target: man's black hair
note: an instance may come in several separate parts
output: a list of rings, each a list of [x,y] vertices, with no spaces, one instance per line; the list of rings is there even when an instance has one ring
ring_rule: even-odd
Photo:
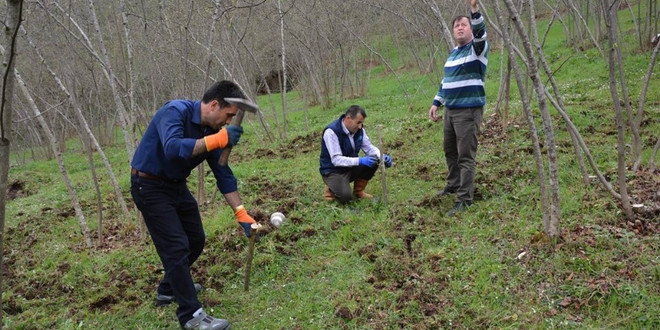
[[[202,102],[207,103],[216,100],[220,103],[220,107],[226,107],[230,105],[223,99],[227,97],[234,98],[239,98],[246,99],[245,95],[238,85],[231,81],[223,80],[221,81],[215,82],[212,86],[207,89],[202,98]]]
[[[346,111],[345,115],[351,118],[356,118],[357,114],[363,115],[361,116],[364,118],[368,117],[367,116],[366,111],[361,107],[357,105],[351,105]]]

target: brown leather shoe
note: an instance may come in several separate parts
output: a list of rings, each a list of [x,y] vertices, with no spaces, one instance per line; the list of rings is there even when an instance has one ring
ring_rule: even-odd
[[[330,201],[334,201],[335,199],[335,198],[330,189],[326,184],[325,188],[325,192],[324,196],[325,200]]]
[[[359,198],[369,198],[367,199],[373,198],[373,195],[369,194],[365,192],[364,191],[368,183],[368,180],[362,179],[356,179],[354,182],[354,188],[353,192],[356,197]]]

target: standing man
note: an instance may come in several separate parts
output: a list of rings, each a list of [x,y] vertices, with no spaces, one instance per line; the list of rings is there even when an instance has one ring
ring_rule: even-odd
[[[443,147],[448,168],[447,185],[437,194],[441,196],[456,193],[455,204],[447,215],[452,216],[457,212],[463,211],[472,204],[473,200],[475,169],[476,165],[475,161],[478,142],[477,137],[479,133],[485,102],[485,95],[484,84],[489,46],[486,40],[486,32],[484,20],[479,11],[477,0],[467,0],[471,7],[471,18],[466,16],[459,16],[453,19],[453,35],[458,45],[450,53],[444,67],[444,78],[429,110],[429,116],[432,121],[442,120],[442,116],[437,113],[439,107],[445,106],[444,131],[444,138]]]
[[[255,222],[243,206],[237,188],[237,181],[230,167],[217,164],[223,148],[236,145],[243,131],[240,126],[228,125],[238,110],[236,106],[225,102],[225,98],[246,98],[236,83],[228,81],[215,82],[205,93],[201,101],[185,100],[171,100],[155,113],[136,151],[131,164],[131,193],[136,205],[141,212],[165,271],[164,276],[157,289],[156,304],[160,306],[176,301],[179,305],[176,314],[181,326],[186,329],[229,329],[229,321],[208,316],[204,311],[196,295],[202,286],[193,282],[189,268],[203,251],[205,235],[197,202],[186,185],[186,179],[197,165],[206,160],[216,179],[218,188],[234,211],[237,220],[245,231],[246,236],[250,235],[250,224]]]
[[[361,106],[351,105],[343,115],[325,127],[321,143],[320,166],[320,173],[325,184],[325,199],[330,201],[338,199],[343,205],[353,199],[353,195],[358,198],[374,198],[364,191],[368,182],[374,175],[377,169],[380,157],[380,150],[372,144],[363,127],[363,123],[368,114]],[[392,158],[385,153],[383,157],[386,168],[392,167]],[[361,149],[365,155],[359,158],[358,154]],[[354,182],[353,192],[351,192],[350,182]]]

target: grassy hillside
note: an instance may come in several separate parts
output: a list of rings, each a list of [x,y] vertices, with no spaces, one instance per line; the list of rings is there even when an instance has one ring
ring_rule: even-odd
[[[637,222],[627,222],[613,199],[598,185],[583,186],[568,135],[559,119],[555,121],[560,166],[561,238],[551,243],[542,235],[540,194],[527,126],[521,116],[520,101],[511,100],[511,121],[503,128],[492,115],[497,88],[501,51],[495,48],[490,56],[486,121],[478,155],[475,206],[453,218],[443,216],[453,204],[452,198],[438,199],[435,192],[444,186],[447,171],[442,150],[442,125],[429,122],[427,110],[436,91],[440,72],[424,75],[403,68],[398,72],[412,99],[405,99],[398,82],[379,67],[371,77],[368,96],[337,103],[329,110],[309,107],[307,129],[303,110],[288,113],[288,139],[271,143],[263,140],[257,123],[250,125],[230,160],[248,210],[264,224],[272,211],[283,211],[289,218],[280,229],[269,228],[255,251],[250,292],[243,291],[243,273],[248,243],[221,197],[201,207],[207,236],[206,250],[193,268],[194,278],[207,288],[199,296],[208,313],[231,320],[234,329],[416,328],[536,328],[559,327],[611,328],[660,328],[660,244],[658,215],[641,216]],[[103,246],[87,251],[55,161],[41,161],[13,167],[9,175],[16,194],[7,207],[4,268],[3,325],[7,329],[80,328],[130,329],[178,328],[173,307],[154,308],[155,288],[162,273],[161,264],[149,239],[140,236],[136,222],[120,222],[112,191],[102,173],[105,209]],[[366,130],[377,145],[379,125],[383,136],[382,150],[392,155],[395,165],[385,173],[390,204],[382,203],[382,183],[379,172],[366,189],[379,198],[344,207],[323,201],[323,184],[317,170],[321,129],[353,103],[367,108]],[[579,55],[561,45],[561,30],[553,29],[547,49],[572,117],[587,142],[601,170],[616,183],[616,130],[607,83],[607,66],[592,50]],[[65,160],[94,236],[97,228],[95,198],[87,161],[74,140],[69,142]],[[660,131],[660,82],[654,77],[642,132],[646,162]],[[633,196],[659,201],[660,173],[644,169],[627,177]],[[626,54],[626,72],[635,101],[651,54],[632,51]],[[126,198],[130,198],[125,148],[118,144],[104,149],[112,160]],[[291,109],[303,106],[296,91],[286,96]],[[205,185],[209,193],[215,188],[212,175],[207,175]],[[270,105],[265,97],[259,101],[270,119]],[[188,185],[196,192],[194,175]]]

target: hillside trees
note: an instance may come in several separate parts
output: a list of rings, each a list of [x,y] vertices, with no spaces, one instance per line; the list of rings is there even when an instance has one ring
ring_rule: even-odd
[[[398,1],[394,0],[302,1],[298,0],[180,1],[157,0],[105,2],[90,0],[37,0],[26,3],[26,32],[42,55],[37,62],[33,52],[18,57],[16,64],[27,86],[40,86],[33,98],[60,145],[77,133],[92,145],[95,153],[104,158],[104,149],[113,145],[116,131],[120,132],[126,161],[131,159],[132,151],[152,113],[171,98],[199,98],[202,91],[214,80],[229,79],[236,81],[253,100],[260,93],[269,94],[261,109],[269,109],[264,117],[260,117],[254,133],[261,138],[270,138],[269,126],[273,125],[280,139],[286,139],[286,111],[293,111],[284,92],[279,100],[271,94],[295,87],[305,101],[302,110],[313,104],[330,110],[339,102],[368,94],[372,67],[379,66],[399,84],[398,95],[408,98],[410,105],[429,95],[420,95],[421,86],[407,86],[399,79],[403,68],[416,68],[419,74],[427,74],[431,83],[438,84],[442,76],[439,70],[453,44],[449,23],[456,14],[466,14],[465,2],[429,0]],[[488,98],[506,109],[511,97],[509,84],[513,61],[519,58],[521,79],[518,83],[529,96],[529,110],[547,101],[560,114],[572,139],[576,157],[581,165],[584,182],[589,181],[585,161],[608,192],[617,200],[621,198],[602,173],[575,126],[567,115],[561,89],[552,79],[555,72],[567,68],[543,58],[543,49],[548,32],[553,25],[559,25],[566,34],[566,43],[579,52],[595,51],[604,56],[607,35],[601,1],[536,1],[533,13],[525,1],[511,1],[511,5],[519,11],[520,19],[508,42],[497,41],[511,25],[504,18],[498,25],[489,17],[496,3],[488,1],[482,5],[489,28],[489,41],[511,47],[512,54],[503,59],[501,72],[489,71],[489,84],[500,82],[501,92]],[[626,139],[632,139],[632,154],[626,154],[626,160],[641,166],[644,136],[636,137],[634,133],[645,119],[645,91],[640,97],[636,113],[629,104],[637,103],[635,92],[623,92],[625,76],[617,70],[618,85],[624,95]],[[16,151],[34,158],[53,157],[52,148],[44,148],[46,137],[29,113],[19,112],[21,117],[14,130],[16,139],[12,146]],[[631,16],[640,35],[647,36],[658,25],[649,20],[657,15],[657,0],[647,0],[640,4],[651,12],[635,11],[619,6]],[[541,112],[544,138],[549,139],[553,130],[550,113]],[[549,23],[532,32],[535,18],[548,18]],[[551,191],[557,189],[549,167],[549,183]],[[546,140],[545,150],[552,159],[551,142]],[[536,61],[538,77],[533,77],[531,63]],[[104,161],[107,172],[121,173]],[[117,204],[126,218],[126,209],[119,198]],[[654,76],[651,64],[646,77],[647,82]],[[204,171],[200,167],[197,178],[203,183]],[[504,109],[502,121],[506,125],[508,114]],[[109,175],[112,184],[119,187],[113,175]],[[527,40],[520,35],[522,30],[528,32]],[[249,115],[247,123],[255,127]],[[199,190],[200,203],[204,192]]]
[[[545,110],[547,100],[563,118],[574,145],[575,155],[583,174],[583,181],[588,184],[588,175],[581,156],[585,155],[592,169],[604,187],[620,204],[628,219],[634,219],[631,207],[630,197],[627,192],[627,173],[626,162],[635,162],[631,170],[635,174],[641,161],[641,143],[642,139],[639,135],[640,128],[638,119],[642,116],[646,96],[646,91],[657,54],[653,53],[641,91],[637,116],[632,113],[630,96],[623,68],[624,62],[617,39],[619,25],[616,18],[619,6],[618,1],[593,4],[599,18],[597,22],[603,22],[607,30],[606,34],[609,45],[608,53],[610,60],[610,86],[613,108],[617,124],[618,140],[617,147],[618,161],[618,192],[614,190],[595,162],[584,140],[568,115],[563,100],[562,92],[555,81],[553,72],[546,59],[536,28],[534,8],[533,2],[526,3],[530,13],[531,23],[529,29],[532,33],[535,44],[536,52],[532,52],[521,18],[516,12],[516,8],[511,1],[506,1],[507,7],[517,30],[522,39],[525,52],[525,57],[521,59],[527,68],[528,74],[532,79],[538,99],[538,104],[542,116],[546,138],[550,137],[548,133],[550,118]],[[539,84],[536,65],[538,61],[552,87],[552,94],[546,88]],[[553,162],[552,150],[554,146],[547,140],[546,147],[549,156],[548,163],[551,167]],[[626,136],[632,136],[632,151],[628,157],[625,151],[627,143]],[[585,20],[582,38],[586,38],[591,35]],[[536,145],[534,123],[530,122],[533,144]],[[627,124],[623,119],[621,106],[625,106],[628,119]],[[558,199],[553,199],[551,204],[553,209],[558,206]],[[573,8],[573,13],[579,16],[579,12],[572,3],[568,6]],[[543,192],[544,184],[541,184],[543,206],[546,202]],[[548,231],[548,227],[544,226],[550,236],[556,235],[556,231]],[[507,48],[515,50],[515,46],[508,41]],[[526,99],[524,89],[520,89],[522,100]],[[502,35],[507,30],[494,28]],[[624,99],[620,101],[618,85]],[[542,164],[538,164],[539,172],[543,170]],[[655,154],[651,157],[650,164],[654,162]],[[555,8],[553,15],[559,15]],[[551,175],[551,188],[554,183]],[[547,218],[544,214],[544,225]],[[509,56],[515,55],[510,51]],[[497,8],[497,3],[492,4]],[[514,62],[514,68],[518,69]]]

